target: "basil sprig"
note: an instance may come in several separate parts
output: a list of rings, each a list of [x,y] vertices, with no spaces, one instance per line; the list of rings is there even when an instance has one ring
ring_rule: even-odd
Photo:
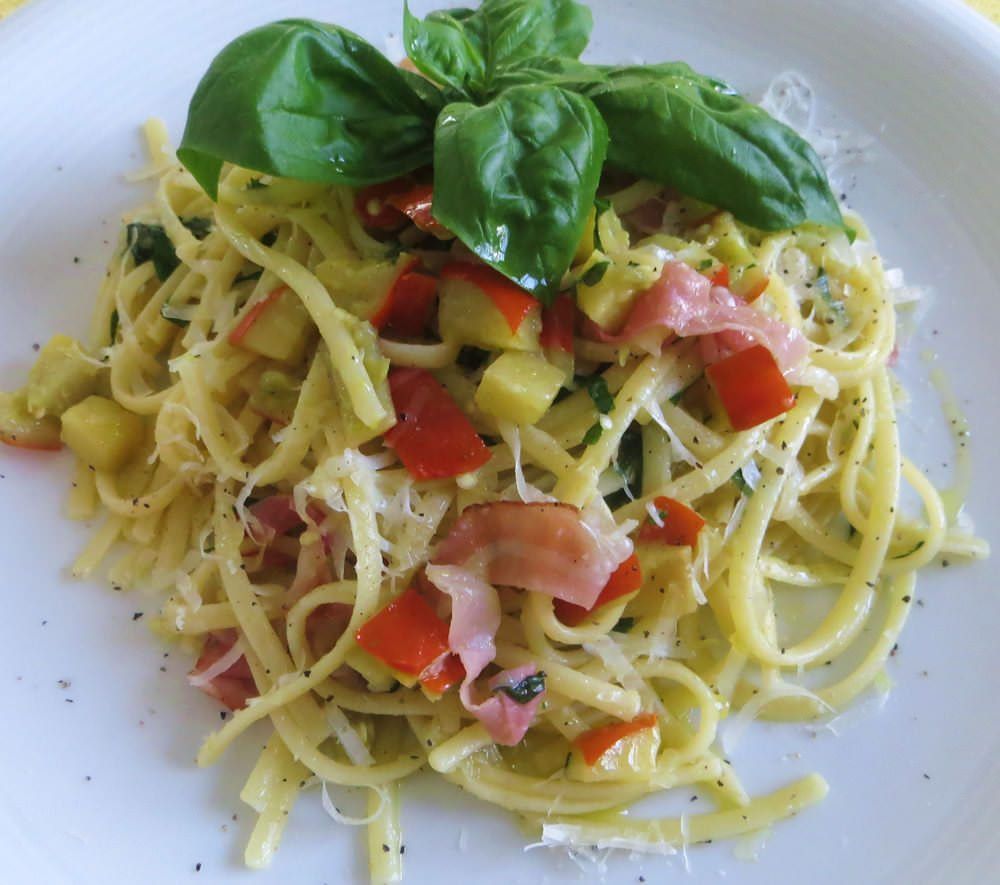
[[[483,260],[549,304],[570,264],[592,204],[603,163],[664,184],[733,213],[737,219],[763,230],[782,230],[807,222],[843,229],[843,221],[819,158],[803,139],[720,81],[697,73],[682,63],[619,67],[591,65],[578,61],[593,28],[590,10],[574,0],[486,0],[478,7],[436,11],[420,20],[404,5],[404,42],[411,61],[428,79],[396,67],[360,37],[338,26],[298,19],[271,23],[240,36],[218,54],[195,91],[178,156],[212,198],[216,198],[219,172],[226,160],[263,173],[305,180],[362,186],[392,179],[433,163],[435,173],[433,215]]]

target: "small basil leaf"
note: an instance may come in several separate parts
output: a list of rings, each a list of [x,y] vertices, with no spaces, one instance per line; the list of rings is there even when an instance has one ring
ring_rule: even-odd
[[[136,267],[152,260],[157,277],[161,281],[165,281],[180,263],[173,244],[162,225],[134,222],[126,225],[126,247],[130,252]]]
[[[487,47],[486,55],[492,71],[520,59],[537,56],[578,57],[588,44],[593,24],[590,9],[572,0],[485,0],[478,9],[464,20],[466,27],[477,35],[479,41]]]
[[[802,137],[720,83],[693,73],[686,65],[673,64],[648,67],[608,69],[606,82],[584,89],[599,109],[614,137],[608,155],[609,163],[637,175],[671,186],[686,194],[732,212],[738,220],[763,230],[784,230],[806,221],[839,228],[844,224],[819,157]]]
[[[546,675],[543,671],[539,671],[510,686],[504,685],[498,686],[495,690],[505,694],[518,704],[527,704],[545,690],[545,683]]]
[[[226,46],[216,57],[199,84],[192,99],[178,156],[211,197],[217,196],[218,174],[225,160],[253,170],[307,181],[338,182],[359,186],[387,180],[428,164],[432,156],[433,122],[444,100],[432,84],[396,67],[363,39],[343,28],[302,19],[280,21],[251,30]]]
[[[639,424],[633,423],[626,431],[622,437],[617,454],[612,464],[614,470],[622,479],[631,498],[637,498],[641,492],[643,469],[643,447],[641,429]]]
[[[422,21],[410,13],[408,3],[404,3],[404,42],[408,56],[417,68],[436,82],[448,85],[471,98],[479,94],[486,82],[486,61],[479,46],[474,43],[462,22],[445,12],[432,12]]]
[[[754,489],[746,480],[741,469],[739,469],[732,475],[731,480],[736,486],[744,497],[751,497],[754,493]]]
[[[584,97],[553,86],[519,86],[508,90],[481,108],[464,102],[448,105],[438,118],[434,151],[435,169],[448,171],[436,177],[433,216],[482,259],[548,305],[553,300],[577,246],[593,202],[607,147],[607,130],[592,103]]]

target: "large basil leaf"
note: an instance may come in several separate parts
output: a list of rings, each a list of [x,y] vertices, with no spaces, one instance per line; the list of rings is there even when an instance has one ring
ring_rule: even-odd
[[[592,103],[586,98],[551,85],[515,86],[482,107],[460,102],[444,107],[435,132],[435,169],[434,216],[485,261],[547,303],[551,301],[572,258],[593,201],[607,147],[607,129]]]
[[[213,199],[217,193],[218,175],[224,160],[258,171],[309,181],[325,181],[361,185],[387,180],[431,162],[434,121],[443,102],[436,88],[397,68],[364,40],[345,29],[308,20],[286,20],[262,26],[237,38],[219,53],[202,79],[192,99],[178,156]]]
[[[404,42],[408,56],[417,68],[436,82],[450,86],[468,97],[475,97],[481,93],[486,83],[486,61],[478,40],[474,42],[462,21],[445,12],[432,12],[422,21],[410,13],[408,3],[404,3]]]
[[[608,157],[609,163],[637,175],[659,181],[693,197],[731,211],[740,221],[764,230],[784,230],[806,221],[840,228],[844,224],[819,157],[803,138],[717,81],[695,75],[686,65],[673,64],[636,68],[605,69],[601,83],[581,89],[595,102],[613,136]]]

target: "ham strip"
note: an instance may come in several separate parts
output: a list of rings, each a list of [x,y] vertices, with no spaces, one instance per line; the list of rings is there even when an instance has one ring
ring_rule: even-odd
[[[246,659],[238,642],[237,632],[232,629],[209,632],[200,656],[193,669],[188,675],[188,682],[234,711],[243,708],[249,699],[259,694]]]
[[[544,691],[527,703],[521,704],[496,689],[502,686],[512,686],[538,670],[530,665],[503,671],[490,679],[487,685],[491,695],[479,703],[473,697],[473,683],[496,656],[495,636],[501,621],[500,601],[495,588],[472,572],[456,566],[431,566],[426,568],[426,577],[436,587],[452,599],[452,612],[448,640],[451,651],[459,656],[466,672],[460,690],[460,697],[465,708],[484,724],[493,740],[502,745],[514,745],[521,740],[533,721]]]
[[[785,374],[795,368],[808,354],[808,342],[800,332],[745,303],[727,289],[712,285],[709,280],[682,262],[670,261],[665,264],[660,279],[652,286],[639,294],[621,332],[612,335],[589,323],[590,332],[599,340],[609,343],[636,343],[655,353],[671,333],[679,337],[713,336],[703,351],[706,357],[731,354],[757,344],[767,347]]]
[[[438,546],[432,560],[433,564],[465,566],[491,584],[516,587],[545,594],[590,609],[613,572],[632,552],[631,541],[619,533],[610,515],[595,510],[584,513],[577,508],[563,503],[500,501],[469,506],[464,510],[447,536]]]

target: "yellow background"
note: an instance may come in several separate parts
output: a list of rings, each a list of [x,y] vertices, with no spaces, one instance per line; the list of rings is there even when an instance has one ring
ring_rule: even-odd
[[[1000,23],[1000,0],[965,0],[968,4],[990,18],[999,25]],[[0,0],[0,18],[2,18],[27,0]]]

